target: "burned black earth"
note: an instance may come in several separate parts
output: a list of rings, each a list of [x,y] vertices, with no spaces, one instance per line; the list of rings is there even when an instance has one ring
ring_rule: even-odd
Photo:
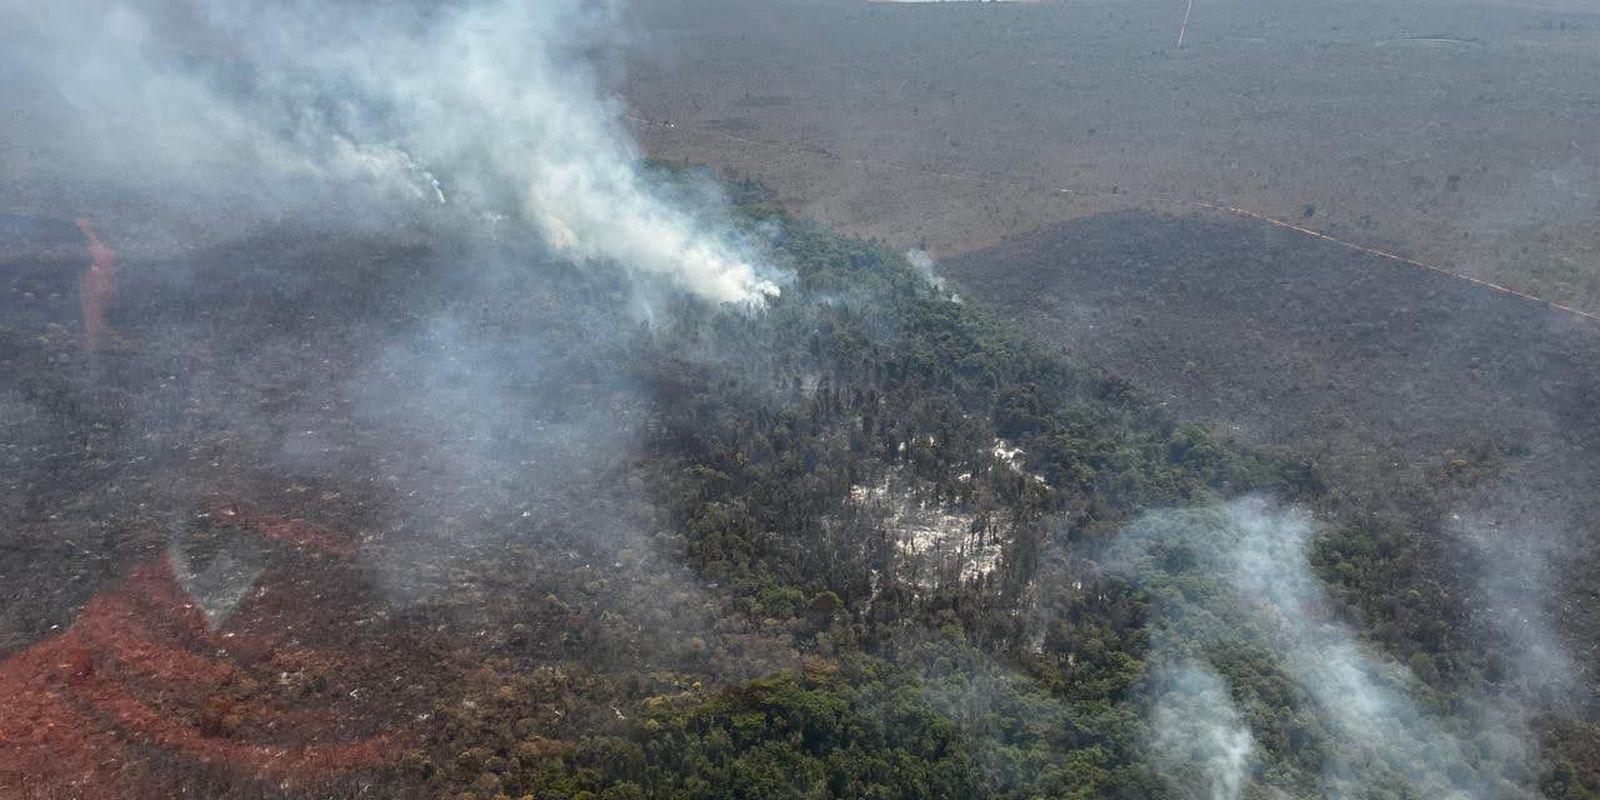
[[[1568,629],[1592,647],[1600,628],[1592,610],[1597,585],[1591,568],[1600,531],[1594,524],[1600,472],[1600,324],[1521,298],[1260,223],[1220,217],[1121,212],[1061,223],[943,264],[965,293],[991,303],[1031,334],[1122,374],[1183,417],[1202,419],[1247,441],[1289,449],[1312,461],[1335,495],[1371,514],[1393,516],[1418,530],[1445,536],[1452,516],[1482,510],[1503,524],[1506,536],[1542,539],[1532,547],[1562,554],[1571,599],[1560,607]],[[1469,572],[1471,566],[1457,559],[1435,567],[1448,573]]]

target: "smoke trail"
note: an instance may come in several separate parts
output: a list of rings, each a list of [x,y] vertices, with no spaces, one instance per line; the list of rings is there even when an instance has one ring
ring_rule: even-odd
[[[1552,563],[1559,550],[1560,533],[1571,528],[1559,515],[1550,515],[1548,503],[1517,503],[1503,496],[1490,499],[1483,508],[1452,515],[1450,527],[1476,567],[1478,592],[1482,603],[1479,613],[1510,663],[1514,690],[1529,698],[1545,695],[1558,698],[1570,695],[1581,673],[1557,634],[1551,590],[1558,582]]]
[[[1158,769],[1184,797],[1208,797],[1212,800],[1235,800],[1241,796],[1249,769],[1254,761],[1254,739],[1243,724],[1227,693],[1227,687],[1218,676],[1202,663],[1186,662],[1170,670],[1160,679],[1164,687],[1155,706],[1152,721],[1154,732],[1152,747]]]
[[[112,188],[138,198],[157,197],[191,215],[206,215],[213,206],[269,220],[288,212],[332,225],[455,221],[488,230],[533,229],[555,252],[573,260],[611,262],[636,270],[671,275],[686,289],[709,300],[746,302],[777,292],[776,284],[758,274],[757,261],[710,209],[689,208],[673,200],[640,170],[639,156],[593,62],[616,43],[620,4],[566,0],[396,4],[286,2],[264,5],[205,0],[159,0],[149,3],[68,0],[45,5],[7,3],[0,16],[12,45],[0,61],[9,76],[0,98],[9,110],[0,163],[33,192],[54,188],[71,196]]]
[[[1426,711],[1411,699],[1421,689],[1407,668],[1364,646],[1352,631],[1332,616],[1305,553],[1316,526],[1308,514],[1257,497],[1237,500],[1221,507],[1149,514],[1120,543],[1117,560],[1151,595],[1161,612],[1156,633],[1157,662],[1242,659],[1241,669],[1275,669],[1303,690],[1323,739],[1322,790],[1331,797],[1358,796],[1372,790],[1399,790],[1432,797],[1488,796],[1523,775],[1528,755],[1518,743],[1520,732],[1490,710],[1474,719],[1449,718]],[[1184,717],[1159,710],[1172,705],[1163,698],[1155,716],[1157,743],[1187,736]],[[1467,735],[1474,735],[1473,747],[1463,744]]]
[[[1457,785],[1457,777],[1474,775],[1457,741],[1412,705],[1406,693],[1416,685],[1408,670],[1367,652],[1348,629],[1329,617],[1320,587],[1305,556],[1315,526],[1304,511],[1276,508],[1261,497],[1231,503],[1228,522],[1236,538],[1231,546],[1235,598],[1268,628],[1273,649],[1280,654],[1283,669],[1304,685],[1324,715],[1325,723],[1355,757],[1336,756],[1325,768],[1330,788],[1340,795],[1351,793],[1368,779],[1368,771],[1392,775],[1426,794],[1443,797],[1478,786],[1470,777],[1468,785]],[[1376,763],[1381,769],[1351,767]]]

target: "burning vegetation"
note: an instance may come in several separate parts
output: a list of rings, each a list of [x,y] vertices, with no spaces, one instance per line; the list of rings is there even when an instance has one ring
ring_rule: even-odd
[[[757,183],[639,159],[594,56],[615,43],[616,3],[480,1],[393,9],[172,3],[102,15],[74,0],[30,16],[0,12],[32,34],[0,63],[18,69],[20,119],[71,119],[88,107],[126,127],[70,126],[62,137],[10,122],[56,206],[92,206],[95,223],[44,214],[6,218],[0,310],[0,483],[9,536],[0,542],[0,698],[0,795],[32,798],[169,796],[542,798],[1023,798],[1591,796],[1600,790],[1600,727],[1564,705],[1568,683],[1523,678],[1484,642],[1416,539],[1328,488],[1305,457],[1231,441],[1179,419],[1119,378],[1034,343],[940,283],[930,261],[792,217]],[[1485,465],[1462,458],[1450,478],[1468,487]],[[1484,541],[1480,561],[1516,555]],[[207,242],[182,234],[215,223]]]
[[[895,794],[1157,796],[1183,784],[1315,790],[1325,761],[1365,753],[1319,695],[1283,694],[1312,651],[1337,638],[1274,651],[1301,605],[1231,607],[1219,588],[1205,584],[1206,614],[1247,614],[1267,646],[1193,651],[1166,598],[1209,568],[1194,552],[1168,546],[1145,575],[1116,567],[1116,544],[1153,508],[1204,506],[1253,489],[1320,505],[1322,488],[1301,461],[1245,449],[1173,420],[1118,380],[1025,343],[977,306],[954,301],[896,253],[782,216],[757,187],[735,186],[743,220],[795,274],[795,282],[761,311],[707,305],[664,284],[651,291],[652,317],[638,317],[638,283],[551,262],[535,273],[492,266],[463,282],[459,246],[446,240],[400,249],[359,240],[316,242],[338,262],[310,260],[292,237],[251,241],[252,269],[222,250],[176,266],[142,266],[106,312],[142,346],[99,354],[102,378],[50,378],[60,341],[11,337],[13,358],[31,366],[21,397],[63,430],[105,425],[100,459],[117,464],[116,490],[92,502],[108,518],[102,590],[67,629],[16,652],[3,664],[8,685],[28,701],[32,752],[68,751],[48,772],[18,749],[4,780],[39,794],[74,785],[128,792],[175,786],[327,797],[368,785],[415,796],[668,797]],[[1577,765],[1546,757],[1590,734],[1572,723],[1528,721],[1553,749],[1516,755],[1500,727],[1454,727],[1462,775],[1529,786]],[[1339,527],[1307,553],[1305,564],[1335,577],[1374,572],[1397,556],[1362,546],[1363,530]],[[1477,697],[1472,666],[1409,665],[1427,697]],[[1342,785],[1405,791],[1419,779],[1395,770],[1340,773]],[[1216,755],[1152,736],[1160,719],[1180,730],[1216,731]],[[1356,605],[1337,581],[1314,613],[1324,626]],[[372,296],[377,272],[407,272],[412,290]],[[1191,541],[1231,542],[1228,532],[1166,521]],[[510,248],[474,255],[478,265],[520,264],[527,253]],[[190,510],[178,521],[140,508],[154,497]],[[114,389],[124,400],[50,404],[49,395],[89,398]],[[173,297],[175,274],[209,294]],[[92,462],[62,461],[62,474],[92,476]]]

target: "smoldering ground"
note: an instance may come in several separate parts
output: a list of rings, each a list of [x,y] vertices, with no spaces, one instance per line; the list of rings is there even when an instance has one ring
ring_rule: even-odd
[[[0,560],[12,600],[0,621],[0,651],[11,653],[70,624],[80,605],[222,502],[243,502],[265,513],[305,518],[359,542],[358,576],[386,605],[359,609],[376,629],[418,614],[500,653],[581,654],[590,668],[643,661],[704,667],[704,652],[721,608],[653,539],[666,522],[633,473],[651,400],[633,344],[685,308],[695,315],[754,314],[785,278],[766,262],[759,229],[735,224],[719,189],[697,175],[646,171],[621,122],[608,53],[623,35],[619,5],[590,3],[276,4],[74,2],[0,5],[6,120],[0,122],[0,176],[8,189],[5,263],[19,310],[1,329],[10,384],[0,394],[5,431],[24,433],[0,464],[17,525]],[[105,333],[89,348],[75,296],[90,255],[70,220],[85,216],[117,259],[117,285],[105,292]],[[783,648],[759,642],[716,664],[717,675],[735,678],[767,671]],[[571,586],[584,586],[582,603],[566,605]]]
[[[387,634],[441,636],[471,645],[472,652],[542,664],[572,658],[592,675],[641,664],[697,669],[707,682],[769,672],[775,647],[759,641],[710,666],[703,651],[741,634],[713,630],[724,610],[655,538],[665,522],[634,475],[651,391],[630,351],[643,323],[633,310],[639,293],[719,314],[669,280],[563,263],[536,246],[493,248],[435,239],[425,244],[284,227],[170,260],[122,259],[125,276],[107,319],[119,343],[87,355],[72,315],[76,269],[21,265],[54,320],[0,332],[10,384],[3,405],[6,427],[26,430],[4,458],[7,507],[16,511],[0,560],[7,590],[3,645],[10,653],[69,629],[88,595],[115,591],[130,570],[163,558],[181,533],[215,520],[220,506],[302,521],[350,543],[357,557],[320,590],[318,613],[351,615],[367,638],[352,643],[386,664],[383,673],[340,674],[347,690],[442,685],[436,697],[449,704],[454,666],[431,647],[383,646]],[[238,582],[189,581],[190,591],[235,602],[259,569],[240,568]],[[433,724],[411,715],[395,723],[400,734],[427,733]],[[174,565],[199,574],[202,561],[173,558]],[[168,788],[190,773],[179,771],[157,781]]]
[[[492,486],[508,458],[521,465],[562,463],[532,485],[560,485],[576,464],[609,463],[632,444],[630,414],[606,396],[626,379],[573,367],[618,357],[614,343],[665,300],[681,293],[710,302],[756,303],[776,291],[781,271],[766,268],[755,236],[734,229],[716,189],[682,174],[669,183],[643,171],[610,88],[625,31],[619,2],[277,3],[246,8],[207,0],[136,3],[85,0],[44,6],[9,2],[2,7],[5,122],[0,161],[9,196],[33,217],[70,214],[94,217],[125,258],[123,298],[112,300],[111,320],[138,334],[147,351],[216,346],[223,358],[165,382],[187,388],[133,399],[136,427],[214,433],[234,428],[285,475],[350,468],[360,459],[380,470],[387,459],[316,426],[330,408],[432,448],[442,473]],[[559,303],[537,281],[570,265],[639,276],[637,280],[600,279],[626,301],[585,320],[538,315]],[[324,292],[387,317],[333,329],[284,325],[282,315],[342,313],[310,299]],[[330,366],[301,391],[267,384],[297,360],[311,358]],[[290,334],[262,339],[238,318],[265,290],[277,307],[260,320]],[[452,304],[473,294],[523,296],[467,320]],[[596,342],[579,359],[552,340]],[[430,319],[416,330],[392,322],[422,312]],[[383,260],[352,270],[345,257]],[[186,316],[175,297],[200,312]]]

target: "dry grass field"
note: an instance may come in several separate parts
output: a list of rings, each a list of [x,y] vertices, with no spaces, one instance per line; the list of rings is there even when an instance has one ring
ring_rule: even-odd
[[[1183,51],[1173,48],[1185,4],[1094,0],[1047,4],[876,4],[846,0],[660,0],[639,8],[641,35],[625,94],[651,155],[701,162],[759,176],[792,205],[850,230],[944,255],[990,244],[1045,224],[1115,209],[1193,210],[1191,203],[1220,203],[1303,224],[1353,242],[1389,249],[1562,302],[1600,310],[1600,83],[1600,10],[1588,3],[1341,0],[1323,3],[1246,0],[1197,4]]]

